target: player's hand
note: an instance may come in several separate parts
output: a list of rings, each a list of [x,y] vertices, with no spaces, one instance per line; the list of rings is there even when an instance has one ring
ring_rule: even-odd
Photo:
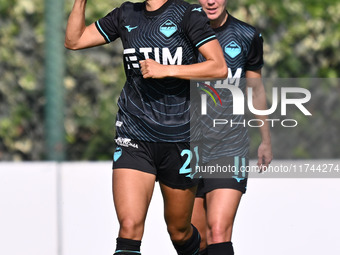
[[[143,78],[154,78],[158,79],[167,77],[167,68],[169,68],[169,66],[159,64],[159,63],[151,59],[147,59],[145,60],[139,61]]]
[[[260,170],[260,172],[265,171],[267,169],[273,158],[271,144],[269,143],[264,143],[262,142],[259,147],[258,150],[258,160],[257,164]]]

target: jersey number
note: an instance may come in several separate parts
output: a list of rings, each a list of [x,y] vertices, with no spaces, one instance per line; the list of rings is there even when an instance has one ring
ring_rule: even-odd
[[[181,153],[182,158],[183,157],[187,155],[187,158],[182,167],[180,168],[179,173],[182,174],[189,174],[187,175],[189,178],[192,171],[192,168],[190,167],[190,163],[193,157],[193,155],[192,151],[188,149],[184,149]],[[196,158],[196,166],[198,166],[199,162],[199,158],[198,147],[197,145],[195,148],[194,146],[194,150]]]

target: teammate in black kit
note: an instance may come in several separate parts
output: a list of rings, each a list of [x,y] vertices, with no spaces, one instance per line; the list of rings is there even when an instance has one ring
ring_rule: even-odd
[[[116,141],[117,147],[114,154],[113,171],[113,198],[120,226],[115,254],[140,254],[140,247],[146,215],[153,191],[155,180],[159,179],[164,201],[165,218],[171,239],[178,254],[191,255],[198,252],[200,238],[196,228],[191,226],[191,217],[197,182],[189,177],[183,169],[186,165],[186,152],[189,148],[190,120],[195,117],[190,114],[189,78],[227,77],[227,68],[220,46],[201,7],[197,5],[191,5],[181,0],[152,0],[141,3],[126,2],[96,22],[88,26],[85,25],[85,12],[86,0],[75,0],[66,31],[65,46],[70,49],[81,49],[100,45],[111,42],[120,37],[124,48],[124,65],[127,79],[118,102],[119,110],[116,123],[117,136]],[[208,61],[196,63],[199,51]]]
[[[202,116],[202,127],[203,140],[201,149],[202,161],[205,166],[232,166],[235,171],[225,178],[204,178],[200,179],[194,207],[192,223],[198,228],[202,238],[200,254],[217,255],[232,255],[234,252],[231,240],[233,224],[236,213],[242,194],[246,192],[247,178],[245,168],[248,164],[248,158],[249,140],[247,130],[244,124],[244,115],[233,115],[233,97],[229,89],[223,86],[215,87],[223,103],[215,105],[212,101],[207,100],[207,114]],[[199,0],[210,21],[223,50],[225,59],[229,69],[228,73],[227,86],[238,86],[246,96],[246,88],[253,88],[253,103],[256,110],[267,110],[264,86],[261,81],[261,69],[263,65],[263,41],[261,36],[255,28],[231,16],[226,10],[227,0]],[[264,124],[260,129],[262,141],[258,149],[258,166],[264,170],[272,160],[271,144],[269,127],[264,120]],[[212,128],[212,123],[214,119],[228,120],[229,125]],[[266,116],[255,115],[257,119],[265,120]],[[245,83],[241,78],[247,78]],[[229,123],[240,123],[233,125]]]

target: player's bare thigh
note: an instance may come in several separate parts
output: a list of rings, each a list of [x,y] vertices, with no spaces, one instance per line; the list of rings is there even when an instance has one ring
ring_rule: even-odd
[[[207,223],[208,227],[207,232],[207,240],[208,244],[218,243],[231,241],[232,230],[234,221],[239,204],[242,196],[242,192],[234,189],[216,189],[206,194],[207,218]]]
[[[119,168],[121,169],[113,169],[113,180],[112,185],[114,202],[118,220],[120,224],[119,237],[137,240],[141,240],[144,230],[144,224],[147,212],[152,197],[156,176],[152,174],[136,170]]]

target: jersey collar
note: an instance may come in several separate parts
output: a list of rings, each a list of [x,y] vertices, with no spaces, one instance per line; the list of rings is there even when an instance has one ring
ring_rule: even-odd
[[[146,8],[146,2],[144,2],[144,7],[143,5],[144,12],[146,16],[156,16],[164,12],[168,7],[168,6],[174,2],[174,0],[169,0],[163,4],[160,8],[154,11],[147,11]]]
[[[221,26],[217,28],[212,29],[216,32],[222,31],[227,28],[231,21],[232,17],[226,9],[227,14],[228,14],[226,22]]]

